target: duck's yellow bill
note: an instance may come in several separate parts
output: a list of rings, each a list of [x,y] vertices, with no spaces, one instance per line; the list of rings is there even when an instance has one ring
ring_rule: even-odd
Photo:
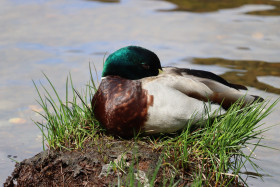
[[[163,70],[159,69],[158,68],[159,74],[163,73]]]

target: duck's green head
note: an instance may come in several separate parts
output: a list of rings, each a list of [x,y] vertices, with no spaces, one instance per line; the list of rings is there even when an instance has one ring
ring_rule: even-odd
[[[161,66],[160,61],[156,54],[144,48],[137,46],[129,46],[122,48],[113,53],[106,59],[103,70],[102,74],[102,78],[111,75],[116,75],[124,78],[133,80],[151,76],[155,76],[159,74],[159,70],[162,70]]]

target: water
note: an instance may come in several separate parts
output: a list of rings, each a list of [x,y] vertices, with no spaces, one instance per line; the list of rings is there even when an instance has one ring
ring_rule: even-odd
[[[19,161],[32,156],[42,150],[41,133],[31,120],[42,120],[31,110],[40,111],[40,107],[35,101],[38,97],[32,82],[46,84],[42,72],[46,73],[55,85],[60,95],[64,94],[66,77],[70,71],[74,82],[78,90],[84,87],[89,79],[89,73],[88,66],[89,62],[94,63],[100,74],[105,53],[110,53],[126,45],[139,45],[152,50],[158,55],[164,65],[172,65],[207,70],[221,75],[231,81],[248,85],[250,93],[274,100],[280,96],[280,66],[280,32],[279,1],[259,1],[254,0],[230,1],[199,1],[203,4],[192,1],[185,3],[178,1],[138,0],[127,0],[106,2],[98,1],[67,0],[1,0],[0,5],[0,117],[0,182],[2,183],[14,168],[15,160]],[[271,177],[264,177],[263,181],[259,179],[249,178],[248,183],[253,186],[277,186],[280,182],[280,152],[263,148],[259,148],[255,153],[258,159],[258,164],[265,170],[260,173],[271,175]],[[280,149],[280,127],[276,126],[265,134],[264,144]],[[269,126],[279,123],[280,105],[275,110],[264,122]]]

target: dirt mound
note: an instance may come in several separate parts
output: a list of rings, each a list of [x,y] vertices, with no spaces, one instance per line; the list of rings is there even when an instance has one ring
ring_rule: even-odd
[[[67,151],[62,151],[48,150],[40,153],[31,158],[23,160],[21,163],[17,163],[16,167],[11,176],[9,176],[3,186],[112,186],[120,184],[125,186],[140,184],[143,186],[149,186],[151,181],[157,186],[162,186],[163,179],[161,174],[162,168],[157,171],[157,166],[160,165],[160,153],[154,150],[147,144],[142,141],[141,145],[132,141],[124,140],[119,141],[109,141],[96,145],[90,145],[90,142],[83,150]],[[157,176],[154,177],[155,172],[157,172]]]

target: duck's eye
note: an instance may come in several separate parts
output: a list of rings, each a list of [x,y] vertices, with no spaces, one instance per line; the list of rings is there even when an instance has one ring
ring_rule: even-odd
[[[142,67],[147,70],[151,68],[150,67],[149,65],[145,63],[141,63]]]

